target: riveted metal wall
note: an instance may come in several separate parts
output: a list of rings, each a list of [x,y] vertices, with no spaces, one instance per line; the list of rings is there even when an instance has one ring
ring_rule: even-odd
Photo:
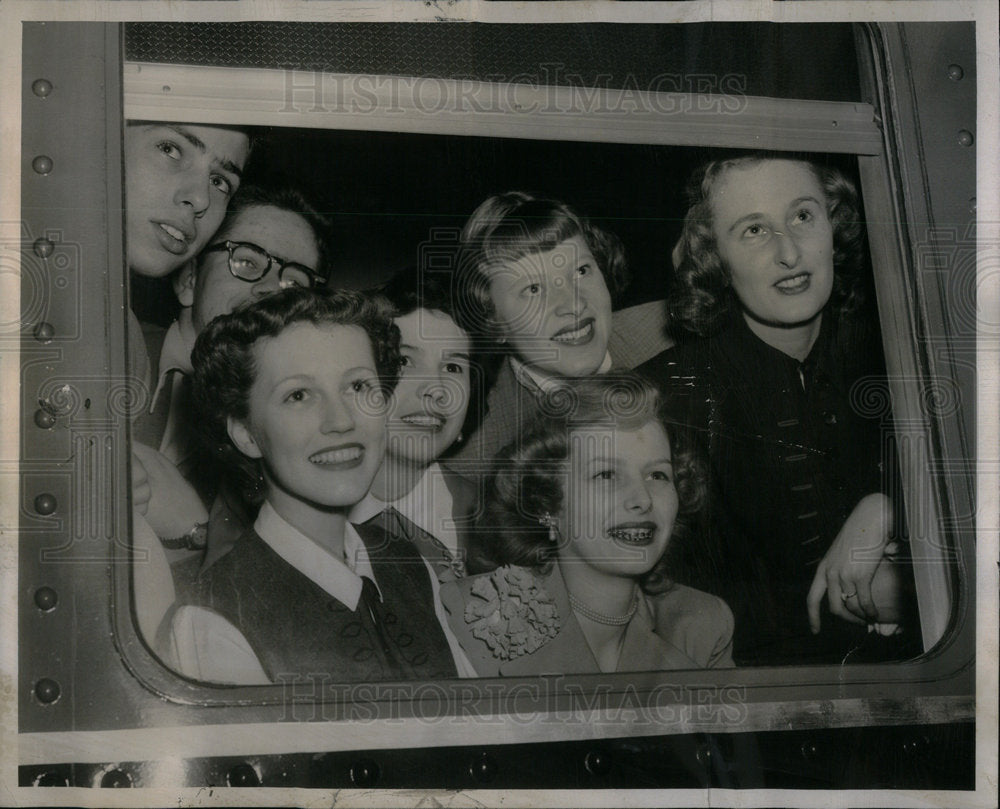
[[[288,728],[289,706],[259,689],[233,689],[229,696],[182,681],[161,668],[139,640],[129,611],[127,449],[124,421],[126,312],[121,219],[121,31],[115,24],[32,24],[24,25],[22,156],[22,391],[19,592],[19,721],[23,784],[152,785],[159,763],[144,754],[132,761],[125,751],[139,739],[148,750],[182,749],[200,736],[193,725],[233,725],[243,745],[259,741],[238,725],[264,720]],[[327,746],[243,755],[222,748],[180,764],[166,785],[369,786],[545,786],[580,787],[757,786],[903,786],[927,788],[968,788],[972,777],[970,620],[953,635],[950,655],[893,667],[840,669],[828,682],[802,670],[741,672],[734,703],[742,714],[721,734],[711,719],[698,734],[691,718],[664,728],[621,724],[616,738],[554,745],[518,744],[399,750],[388,745],[404,724],[388,724],[380,749],[352,750],[341,728],[305,721],[293,733],[328,739]],[[963,86],[948,107],[907,113],[927,130],[914,167],[930,154],[926,178],[908,190],[911,216],[920,198],[940,221],[968,222],[959,213],[968,183],[967,152],[955,158],[942,119],[975,136],[964,122],[969,102]],[[566,692],[557,700],[509,683],[499,704],[489,690],[461,707],[463,714],[566,709]],[[921,305],[938,313],[920,320],[940,328],[936,344],[953,348],[948,334],[968,335],[944,315],[953,307],[939,285],[927,284]],[[660,674],[629,676],[630,692],[616,691],[609,704],[641,718],[642,700],[665,682]],[[375,702],[313,704],[302,700],[312,719],[362,718]],[[692,695],[706,673],[670,672],[668,680],[683,709],[699,708]],[[941,91],[936,67],[910,67],[916,94]],[[447,717],[420,729],[432,743],[454,743],[459,734]],[[967,458],[965,436],[943,433],[944,457]],[[955,56],[946,54],[949,65],[968,63],[968,33],[957,32]],[[908,41],[910,58],[919,51],[916,30],[889,28],[890,35]],[[403,690],[392,697],[403,715],[421,715]],[[273,44],[288,34],[279,27],[257,29],[259,41]],[[831,728],[836,723],[847,725],[913,724],[912,728]],[[101,735],[148,728],[146,736]],[[969,268],[953,261],[957,278],[967,279]],[[891,47],[885,50],[893,64],[903,56]],[[969,378],[956,374],[963,391]]]
[[[898,277],[876,276],[880,310],[896,320],[895,339],[885,341],[887,365],[893,375],[892,403],[905,490],[921,624],[928,648],[952,628],[946,643],[957,660],[975,654],[975,502],[973,473],[975,453],[977,329],[1000,336],[996,322],[982,321],[977,313],[976,174],[975,132],[976,116],[975,38],[973,23],[911,23],[897,26],[881,26],[873,32],[868,88],[885,128],[887,160],[858,159],[868,208],[881,212],[880,227],[868,226],[874,262],[899,266]]]
[[[111,723],[122,720],[122,703],[107,699],[105,688],[120,688],[124,673],[109,632],[109,586],[114,545],[127,537],[125,406],[126,391],[124,269],[122,264],[119,27],[114,25],[25,23],[24,32],[22,151],[22,201],[21,482],[19,568],[19,722],[21,730],[74,726],[80,710],[88,714],[101,704]],[[96,662],[107,679],[99,688],[91,671]]]

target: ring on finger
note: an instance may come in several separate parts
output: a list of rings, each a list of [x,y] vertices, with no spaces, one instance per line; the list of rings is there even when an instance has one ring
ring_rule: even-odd
[[[857,595],[857,591],[849,593],[842,593],[841,596],[842,600],[845,602],[851,598],[855,597]]]

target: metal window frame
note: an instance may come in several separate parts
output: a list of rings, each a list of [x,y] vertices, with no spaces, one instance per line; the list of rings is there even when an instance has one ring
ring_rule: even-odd
[[[62,45],[68,53],[92,48],[103,57],[97,76],[103,100],[81,87],[77,104],[99,104],[104,128],[87,147],[104,155],[90,182],[103,189],[103,201],[91,198],[85,211],[101,220],[78,225],[106,236],[102,250],[94,246],[88,271],[99,272],[101,295],[88,295],[87,341],[103,346],[86,357],[91,407],[68,414],[63,425],[44,435],[29,423],[37,400],[32,363],[67,362],[69,353],[41,356],[30,332],[22,340],[23,506],[22,563],[32,531],[58,551],[72,515],[41,522],[31,508],[39,483],[29,475],[42,446],[39,474],[83,475],[84,454],[65,451],[65,438],[92,421],[114,424],[106,453],[114,486],[124,492],[128,482],[125,431],[107,381],[125,372],[122,352],[109,350],[126,340],[122,228],[112,215],[121,187],[121,124],[123,117],[164,119],[166,111],[195,123],[235,123],[291,124],[331,128],[352,128],[648,143],[858,153],[866,198],[908,222],[931,189],[915,185],[898,194],[888,160],[901,146],[882,131],[874,105],[749,99],[730,130],[718,125],[720,110],[697,109],[704,99],[682,94],[637,94],[635,112],[624,112],[618,91],[600,91],[589,113],[565,119],[544,109],[564,102],[567,88],[525,88],[509,109],[478,111],[496,91],[496,85],[436,82],[430,90],[404,78],[386,84],[387,101],[403,111],[355,119],[336,108],[285,112],[288,74],[263,70],[247,82],[218,68],[169,68],[121,62],[120,27],[108,24]],[[952,630],[942,646],[915,662],[887,666],[757,668],[730,672],[677,672],[630,675],[607,693],[606,710],[620,714],[635,699],[648,702],[664,695],[676,721],[625,725],[611,721],[520,725],[511,719],[520,711],[555,717],[600,680],[591,676],[561,678],[554,691],[546,677],[500,685],[484,680],[482,690],[448,710],[481,718],[506,713],[505,738],[512,742],[544,739],[707,732],[740,732],[814,726],[820,713],[824,727],[972,720],[974,711],[971,663],[975,656],[971,562],[966,554]],[[88,568],[80,542],[72,545],[66,565],[27,571],[22,578],[20,637],[71,638],[65,615],[39,614],[29,596],[40,583],[57,580],[75,611],[109,624],[111,638],[71,660],[61,659],[48,644],[32,644],[21,660],[22,684],[50,675],[80,686],[59,703],[43,706],[22,687],[21,719],[21,761],[49,759],[54,748],[72,758],[74,743],[108,724],[88,703],[112,687],[123,696],[115,719],[120,729],[220,723],[219,734],[237,751],[247,723],[287,719],[282,687],[218,688],[186,681],[163,668],[139,637],[131,613],[127,497],[109,504],[99,491],[72,507],[100,520],[97,530],[112,554]],[[443,721],[429,731],[423,711],[436,705],[437,694],[419,692],[422,684],[389,685],[352,703],[337,695],[308,702],[315,719],[336,722],[365,718],[368,704],[399,718],[420,746],[471,744],[496,740],[496,725],[472,720],[461,728]],[[30,81],[48,70],[32,64],[26,48],[22,210],[26,222],[43,233],[48,213],[79,193],[74,179],[33,177],[30,160],[37,143],[51,143],[57,167],[80,146],[80,131],[32,123]],[[891,317],[886,331],[915,338],[926,315],[913,304],[918,292],[936,300],[933,287],[920,287],[898,231],[869,234],[880,269],[879,304]],[[920,379],[944,378],[948,371],[888,344],[889,371],[899,377],[893,395],[934,436],[933,447],[969,442],[921,412]],[[289,751],[359,745],[356,736],[332,733],[323,721],[281,739]],[[933,522],[947,497],[950,513],[962,509],[961,498],[971,499],[971,485],[962,477],[935,488]],[[398,746],[400,724],[391,722],[365,735],[365,747]],[[56,82],[61,87],[94,75],[94,66],[82,59]],[[469,103],[456,113],[426,114],[427,107],[451,95]],[[84,726],[83,736],[68,733],[65,750],[47,730]],[[260,108],[229,93],[250,92],[253,84],[265,96]],[[879,26],[867,31],[874,54],[885,53]],[[715,711],[694,711],[700,688]],[[109,680],[104,670],[112,653],[122,660]],[[185,736],[177,754],[199,755]],[[718,711],[734,707],[733,721],[720,723]],[[910,463],[908,484],[924,472]],[[111,597],[99,586],[85,585],[111,580]],[[211,74],[208,94],[196,89]],[[40,61],[50,48],[31,48]],[[101,676],[86,670],[97,658]],[[163,735],[157,733],[155,745],[163,756]],[[124,87],[122,107],[113,88]],[[82,450],[103,445],[84,440]],[[62,351],[57,333],[51,351]],[[967,536],[957,544],[968,553]]]

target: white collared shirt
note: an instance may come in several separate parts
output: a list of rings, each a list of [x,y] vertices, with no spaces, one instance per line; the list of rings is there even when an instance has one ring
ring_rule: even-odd
[[[254,524],[254,529],[264,542],[282,559],[352,611],[356,609],[362,590],[362,577],[368,577],[378,586],[364,543],[351,523],[347,521],[345,528],[343,557],[339,558],[328,549],[304,535],[280,516],[269,503],[265,501]]]
[[[538,391],[544,394],[558,390],[563,383],[564,376],[546,374],[535,368],[526,364],[512,354],[509,358],[514,376],[522,386],[533,392]],[[606,352],[605,357],[595,374],[604,374],[611,370],[613,364],[610,352]]]
[[[187,605],[179,608],[174,616],[164,657],[172,667],[184,675],[198,680],[246,685],[271,683],[245,636],[228,620],[208,608]],[[352,611],[356,609],[361,595],[363,575],[369,577],[378,586],[363,542],[350,522],[345,525],[344,554],[341,558],[304,535],[280,516],[269,503],[264,502],[253,528],[263,541],[286,562]]]

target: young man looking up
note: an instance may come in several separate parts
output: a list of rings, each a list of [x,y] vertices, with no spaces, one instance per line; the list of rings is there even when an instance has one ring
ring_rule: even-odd
[[[297,190],[245,186],[234,198],[215,238],[196,259],[185,265],[173,278],[174,289],[182,308],[176,321],[167,329],[146,327],[146,337],[153,360],[154,391],[147,411],[136,420],[133,447],[149,478],[149,506],[146,516],[153,530],[163,539],[180,539],[208,520],[207,509],[214,499],[216,486],[211,464],[200,463],[190,396],[191,351],[198,336],[214,318],[288,286],[319,287],[325,284],[325,221]]]

